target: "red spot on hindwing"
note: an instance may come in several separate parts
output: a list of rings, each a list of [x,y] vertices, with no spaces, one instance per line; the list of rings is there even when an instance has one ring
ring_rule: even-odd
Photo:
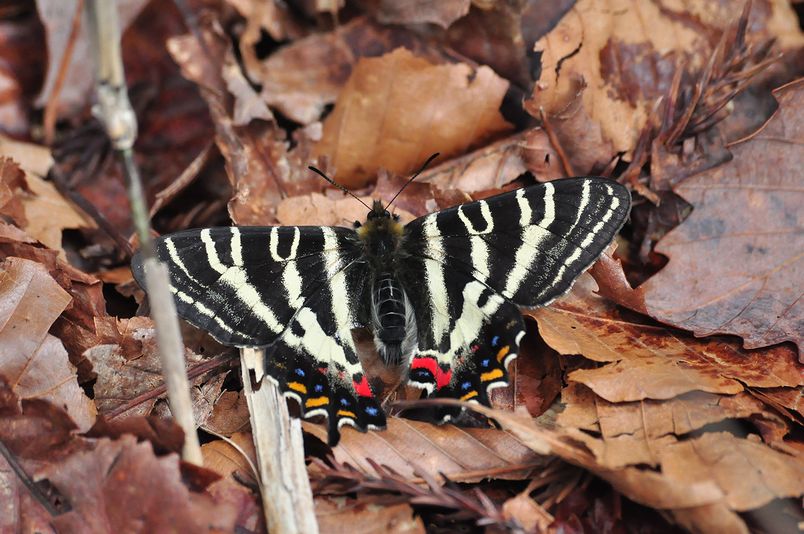
[[[452,371],[449,367],[445,370],[440,367],[434,358],[426,357],[415,357],[411,363],[411,369],[424,369],[430,372],[434,378],[436,389],[440,389],[446,386],[450,383],[452,375]]]
[[[359,382],[353,379],[353,384],[356,392],[359,396],[368,397],[374,397],[368,382],[366,376],[362,376]]]
[[[445,371],[439,367],[436,376],[436,386],[438,390],[446,386],[450,383],[452,375],[452,371],[450,367]]]

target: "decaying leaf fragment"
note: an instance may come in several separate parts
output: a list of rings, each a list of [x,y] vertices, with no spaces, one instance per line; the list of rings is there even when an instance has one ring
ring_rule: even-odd
[[[379,58],[362,59],[354,69],[349,80],[339,95],[333,112],[325,119],[322,139],[314,148],[314,155],[326,156],[329,163],[336,168],[338,181],[349,187],[362,187],[382,168],[398,174],[405,174],[417,168],[431,153],[440,152],[443,158],[462,153],[479,142],[486,141],[510,128],[498,110],[509,84],[484,65],[475,70],[464,64],[448,65],[434,65],[401,48]]]
[[[790,340],[801,348],[804,341],[804,300],[801,295],[804,284],[804,193],[801,179],[804,157],[801,146],[804,141],[804,81],[789,84],[776,92],[779,108],[772,118],[755,134],[731,147],[734,157],[733,161],[689,178],[675,188],[676,192],[693,205],[692,215],[657,244],[656,251],[670,257],[668,265],[643,285],[648,314],[664,322],[689,330],[700,336],[723,333],[741,336],[747,348],[763,347]]]
[[[536,43],[535,50],[542,52],[542,72],[526,108],[537,118],[542,107],[550,118],[563,147],[567,150],[574,167],[580,174],[603,168],[618,153],[629,153],[636,147],[638,138],[653,112],[657,100],[668,92],[676,69],[682,68],[689,72],[697,72],[704,66],[722,30],[739,17],[744,5],[744,1],[706,2],[685,2],[683,6],[664,2],[644,2],[637,0],[579,0],[554,29]],[[757,39],[778,38],[781,49],[800,47],[802,40],[793,11],[787,2],[772,0],[754,3],[749,22],[752,36]]]

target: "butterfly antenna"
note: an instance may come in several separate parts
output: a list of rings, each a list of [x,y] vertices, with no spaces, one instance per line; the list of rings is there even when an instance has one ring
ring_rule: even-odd
[[[308,169],[314,172],[320,176],[325,180],[332,185],[336,187],[345,193],[351,196],[366,207],[370,212],[372,208],[369,206],[352,192],[340,184],[339,184],[327,176],[327,175],[317,168],[313,166],[308,166]]]
[[[440,155],[440,153],[434,153],[428,158],[420,168],[404,185],[391,200],[385,207],[386,211],[390,206],[406,187],[411,183],[428,167],[430,163]]]

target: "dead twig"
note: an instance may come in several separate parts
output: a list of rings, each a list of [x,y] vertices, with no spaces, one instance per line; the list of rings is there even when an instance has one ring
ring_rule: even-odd
[[[192,410],[192,405],[182,342],[175,305],[169,289],[170,284],[166,267],[156,258],[142,183],[133,158],[133,147],[137,132],[137,121],[127,93],[120,46],[121,36],[116,4],[97,0],[87,0],[86,6],[96,60],[97,95],[98,103],[93,112],[103,123],[124,170],[134,222],[140,242],[147,289],[150,296],[151,314],[154,319],[162,368],[172,414],[184,431],[185,437],[182,456],[185,461],[199,465],[203,462]]]

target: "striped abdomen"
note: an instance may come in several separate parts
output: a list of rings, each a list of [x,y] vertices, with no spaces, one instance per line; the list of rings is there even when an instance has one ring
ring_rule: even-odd
[[[416,333],[415,321],[411,306],[405,293],[397,280],[389,273],[379,273],[374,281],[372,293],[372,311],[375,341],[380,355],[386,365],[399,365],[403,360],[403,356],[408,357],[411,350],[415,349]]]

